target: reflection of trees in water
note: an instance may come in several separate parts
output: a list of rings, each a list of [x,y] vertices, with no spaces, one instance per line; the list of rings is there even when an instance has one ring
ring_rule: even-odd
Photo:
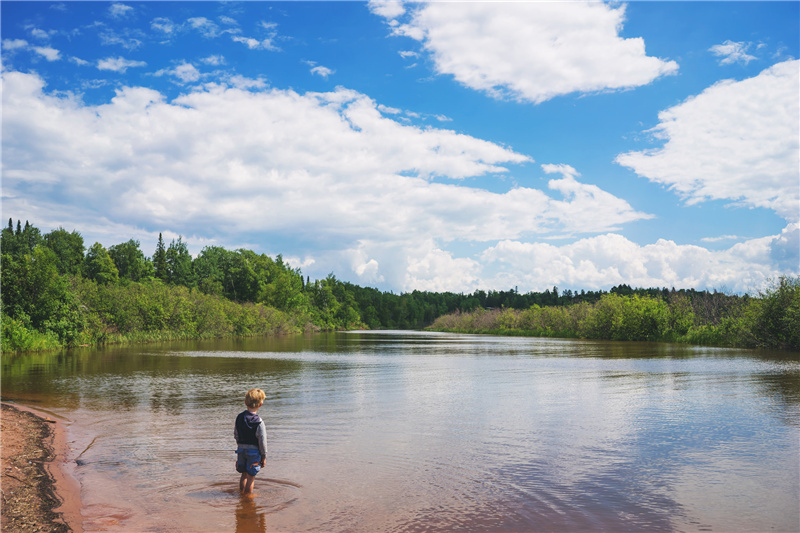
[[[787,424],[796,426],[800,426],[800,419],[788,413],[797,412],[800,407],[800,371],[796,372],[773,373],[754,376],[754,382],[761,387],[765,395],[773,401],[780,404],[780,408],[775,410],[777,415]]]
[[[242,495],[236,509],[236,533],[265,533],[267,530],[266,517],[266,511],[258,506],[252,496],[246,496]]]
[[[275,348],[273,339],[258,338],[240,342],[230,339],[215,339],[204,341],[179,341],[133,346],[119,346],[3,355],[1,376],[4,399],[26,399],[43,395],[58,398],[58,406],[72,408],[95,401],[105,402],[112,397],[119,409],[130,410],[142,403],[148,404],[153,411],[179,415],[188,401],[197,398],[197,386],[188,376],[223,378],[227,376],[237,379],[243,372],[241,359],[237,357],[214,356],[215,351],[221,353],[254,351],[260,342],[260,352],[268,352]],[[276,376],[296,373],[302,370],[303,362],[285,359],[250,358],[248,368]],[[280,338],[276,344],[284,347],[288,342]],[[181,356],[183,352],[195,352],[201,355]],[[301,337],[291,342],[302,342]]]

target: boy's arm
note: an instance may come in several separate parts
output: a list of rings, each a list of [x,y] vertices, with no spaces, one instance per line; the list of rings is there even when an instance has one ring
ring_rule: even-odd
[[[267,453],[267,440],[266,427],[263,419],[256,430],[256,436],[258,443],[259,451],[262,457],[262,463],[265,461]]]
[[[234,438],[237,444],[238,444],[239,441],[238,428],[235,424],[234,427]]]

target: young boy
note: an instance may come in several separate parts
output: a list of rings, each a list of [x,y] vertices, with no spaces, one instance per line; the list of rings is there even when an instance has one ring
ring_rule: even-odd
[[[241,473],[239,484],[240,491],[246,494],[252,493],[256,474],[265,466],[267,447],[266,426],[257,413],[265,399],[265,393],[260,389],[251,389],[246,393],[245,402],[247,409],[237,416],[234,431],[234,437],[238,445],[237,454],[236,470]]]

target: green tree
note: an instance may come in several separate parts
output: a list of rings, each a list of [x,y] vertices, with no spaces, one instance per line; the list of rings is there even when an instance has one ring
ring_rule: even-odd
[[[69,283],[58,273],[56,254],[44,245],[37,245],[31,253],[16,257],[3,253],[0,262],[0,283],[2,287],[0,302],[4,323],[8,318],[16,320],[17,330],[37,330],[44,333],[53,332],[64,344],[72,344],[79,337],[83,328],[77,304],[70,291]]]
[[[230,252],[219,246],[208,246],[203,249],[193,261],[193,267],[199,289],[206,294],[223,295],[225,292],[226,271],[224,266],[228,260]]]
[[[138,282],[149,278],[153,276],[153,268],[152,264],[145,256],[141,250],[139,240],[131,239],[132,240],[109,247],[108,252],[118,269],[120,278],[129,280],[134,282]]]
[[[40,230],[32,225],[27,220],[21,234],[21,239],[27,251],[32,251],[38,245],[43,243],[43,239]]]
[[[100,284],[115,283],[119,280],[119,272],[113,260],[106,249],[99,243],[95,242],[88,250],[85,260],[84,270],[88,278]]]
[[[196,280],[192,266],[192,259],[187,246],[179,235],[177,241],[173,240],[166,251],[165,256],[167,271],[167,281],[172,284],[190,287],[194,287]]]
[[[24,230],[19,219],[17,222],[16,230],[13,229],[13,221],[9,218],[9,227],[2,230],[2,240],[3,252],[14,257],[20,257],[26,254],[31,254],[34,248],[43,242],[39,229],[31,225],[26,220]]]
[[[169,274],[168,270],[165,245],[161,233],[159,233],[159,236],[156,249],[152,259],[155,277],[164,281],[168,281]]]
[[[83,237],[77,231],[67,232],[64,228],[60,227],[44,235],[44,243],[55,253],[57,260],[57,267],[60,274],[67,274],[76,275],[80,274],[82,265],[84,260],[84,253],[85,249]]]
[[[761,296],[759,304],[754,307],[755,312],[751,314],[752,330],[758,346],[783,349],[800,350],[800,277],[794,277],[782,276],[771,284]]]

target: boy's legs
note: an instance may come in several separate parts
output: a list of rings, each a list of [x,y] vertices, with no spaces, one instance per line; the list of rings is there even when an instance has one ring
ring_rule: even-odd
[[[240,492],[247,494],[253,491],[255,476],[260,469],[261,457],[259,453],[248,450],[237,450],[238,455],[236,468],[241,474],[239,482],[239,488]]]
[[[255,476],[245,473],[242,480],[240,480],[240,488],[244,494],[248,494],[253,492]]]

